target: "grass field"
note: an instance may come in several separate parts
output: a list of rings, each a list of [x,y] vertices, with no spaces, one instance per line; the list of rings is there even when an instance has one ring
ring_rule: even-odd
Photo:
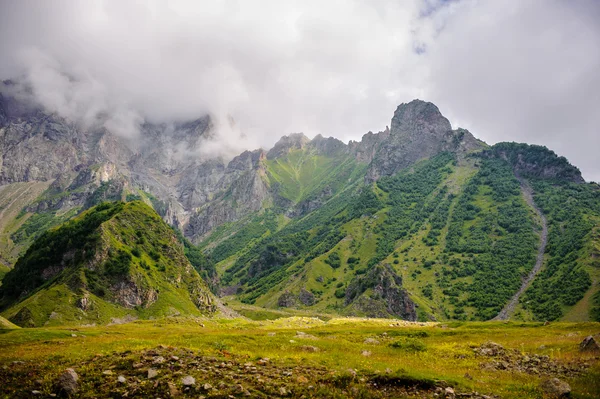
[[[0,330],[0,397],[30,397],[34,391],[46,396],[57,392],[54,381],[69,366],[79,374],[79,396],[84,397],[299,397],[432,397],[448,385],[459,393],[495,396],[505,398],[543,398],[539,384],[544,378],[556,377],[571,384],[573,398],[600,398],[600,373],[599,354],[580,353],[578,347],[583,338],[600,332],[600,323],[588,323],[413,323],[385,319],[334,318],[326,321],[310,317],[292,317],[257,321],[246,319],[169,319],[100,327],[50,328]],[[477,348],[490,340],[503,346],[503,356],[489,356],[476,353]],[[185,387],[182,381],[185,376],[192,376],[196,383]],[[156,377],[148,378],[149,368],[157,371]],[[524,366],[536,360],[536,367]]]

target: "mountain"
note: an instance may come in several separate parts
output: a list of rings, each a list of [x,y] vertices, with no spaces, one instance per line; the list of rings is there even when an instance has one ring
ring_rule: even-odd
[[[597,185],[585,183],[578,169],[546,147],[509,142],[488,146],[463,128],[454,129],[435,105],[418,99],[398,106],[388,127],[346,144],[337,139],[317,136],[311,140],[299,132],[282,137],[270,150],[246,151],[228,161],[221,157],[207,157],[202,150],[218,132],[218,123],[209,115],[184,123],[144,123],[134,140],[94,125],[84,126],[39,109],[14,94],[6,83],[0,99],[0,148],[2,156],[0,196],[0,261],[9,268],[44,231],[105,200],[142,201],[155,209],[161,217],[194,244],[186,243],[187,256],[200,250],[211,259],[198,268],[214,290],[232,303],[240,302],[272,308],[291,307],[313,312],[420,319],[486,320],[502,316],[525,320],[587,320],[600,318],[600,193]]]
[[[116,322],[120,319],[145,318],[174,315],[195,315],[210,314],[216,312],[216,301],[206,284],[185,256],[184,247],[174,231],[150,207],[139,201],[126,203],[120,202],[104,203],[90,209],[73,219],[40,235],[6,275],[0,288],[0,309],[4,317],[20,326],[39,326],[61,324],[84,324]]]

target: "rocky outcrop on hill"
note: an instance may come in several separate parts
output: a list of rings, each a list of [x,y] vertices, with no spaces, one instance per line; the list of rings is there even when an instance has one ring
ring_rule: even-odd
[[[405,289],[402,286],[402,279],[393,269],[389,264],[384,264],[375,266],[365,274],[356,276],[348,286],[345,296],[345,305],[350,306],[351,312],[362,313],[369,317],[387,317],[392,316],[399,317],[405,320],[415,321],[417,317],[415,306]]]
[[[444,151],[462,152],[464,153],[482,148],[483,144],[477,140],[466,129],[452,130],[450,123],[440,112],[434,104],[418,100],[414,100],[409,103],[401,104],[396,110],[389,130],[379,133],[377,137],[369,136],[361,142],[356,151],[363,158],[367,153],[366,160],[370,158],[371,163],[366,176],[367,181],[374,181],[383,176],[390,176],[402,169],[422,159],[430,157]]]

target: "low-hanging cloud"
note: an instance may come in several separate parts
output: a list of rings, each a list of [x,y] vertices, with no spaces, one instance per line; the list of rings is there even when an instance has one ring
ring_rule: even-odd
[[[239,129],[220,122],[221,130],[203,150],[212,153],[224,148],[230,153],[252,146],[270,146],[283,134],[302,131],[309,135],[320,134],[355,140],[368,130],[381,130],[388,123],[396,106],[417,97],[435,102],[449,118],[489,142],[512,140],[545,144],[574,161],[589,179],[600,179],[600,169],[595,152],[599,145],[600,67],[600,6],[593,0],[478,1],[474,0],[344,1],[217,1],[213,2],[173,1],[20,1],[0,0],[0,79],[20,77],[32,87],[38,102],[53,111],[83,123],[96,123],[99,117],[106,127],[122,135],[134,135],[142,121],[175,122],[197,118],[207,113],[235,117]]]

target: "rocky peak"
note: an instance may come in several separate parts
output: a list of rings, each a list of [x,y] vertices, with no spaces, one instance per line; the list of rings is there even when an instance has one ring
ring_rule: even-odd
[[[391,136],[401,136],[407,139],[413,140],[423,135],[430,135],[442,139],[446,133],[452,129],[449,121],[442,115],[437,106],[432,103],[416,99],[408,103],[404,103],[398,106],[391,121]]]
[[[257,150],[251,151],[245,151],[239,155],[233,158],[229,163],[227,167],[228,171],[238,170],[242,171],[256,169],[260,164],[266,157],[265,151],[261,149]]]
[[[273,159],[284,155],[294,149],[303,149],[311,140],[302,133],[293,133],[289,135],[282,137],[267,154],[267,159]]]
[[[327,156],[333,156],[348,152],[347,151],[347,146],[341,140],[331,137],[325,138],[319,134],[310,141],[310,145],[316,149],[317,153]]]
[[[366,182],[372,182],[383,176],[390,176],[422,159],[428,158],[444,151],[449,151],[461,154],[478,149],[485,144],[475,139],[468,131],[461,129],[453,131],[450,122],[445,118],[434,104],[420,100],[414,100],[408,103],[401,104],[396,110],[392,119],[389,131],[375,135],[364,137],[364,143],[360,143],[357,153],[371,161],[366,178]]]

